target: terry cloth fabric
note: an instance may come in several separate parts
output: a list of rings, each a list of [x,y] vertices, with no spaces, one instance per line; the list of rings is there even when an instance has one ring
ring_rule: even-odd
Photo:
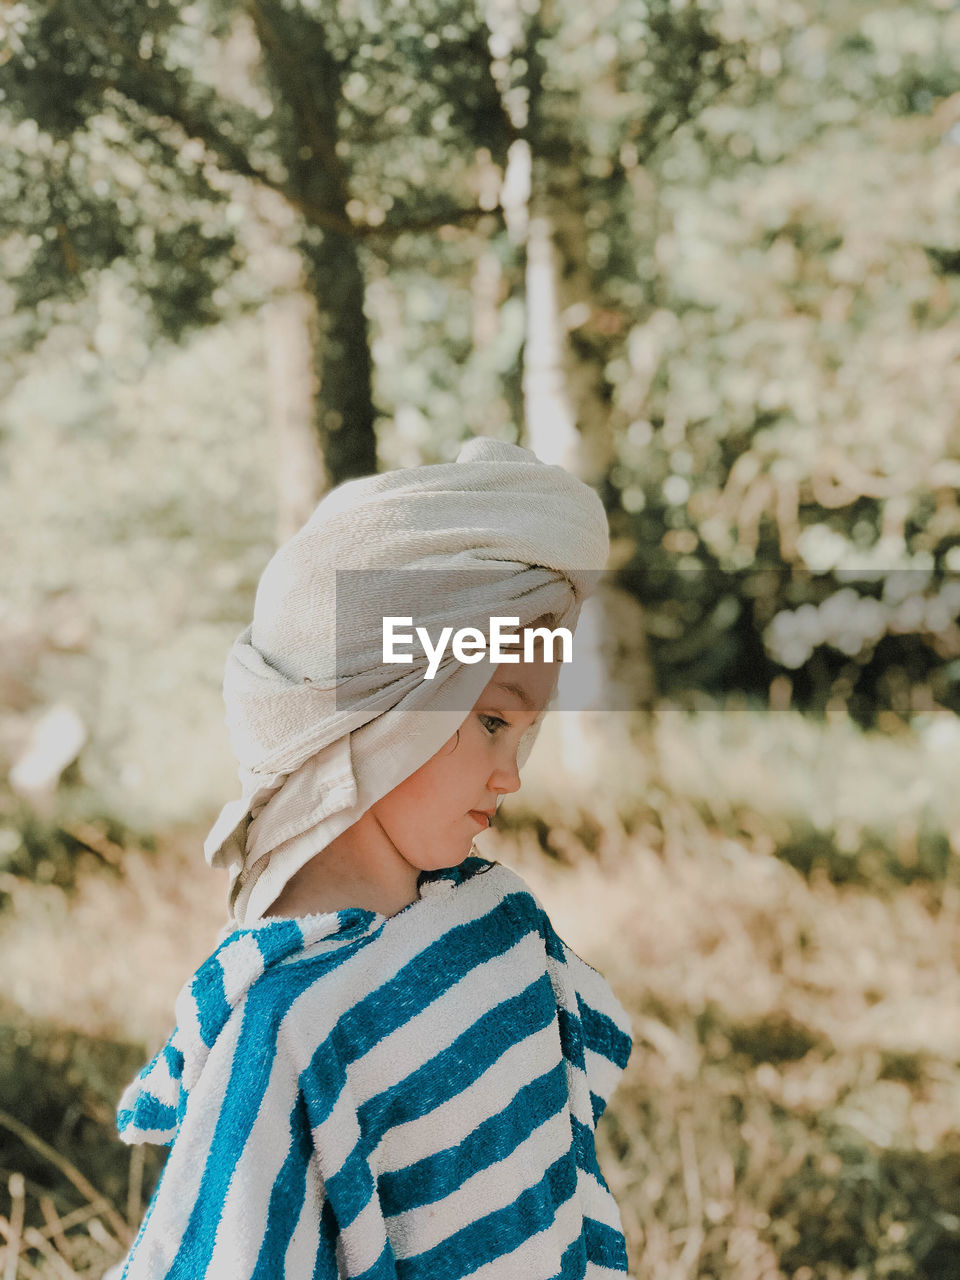
[[[603,505],[594,490],[558,466],[545,465],[525,448],[478,436],[465,444],[455,462],[392,471],[347,482],[326,495],[303,528],[274,554],[258,583],[252,623],[238,636],[228,656],[223,686],[227,725],[238,764],[242,795],[225,806],[203,844],[210,865],[230,870],[228,929],[257,921],[300,867],[438,751],[452,737],[493,673],[489,659],[473,665],[458,662],[449,649],[432,681],[423,680],[428,658],[414,644],[412,665],[382,662],[383,615],[412,616],[409,610],[392,606],[381,591],[356,589],[343,610],[339,589],[348,570],[391,575],[394,589],[407,571],[422,571],[433,583],[426,602],[429,618],[413,619],[435,638],[438,626],[489,628],[491,615],[518,617],[520,628],[548,611],[571,631],[608,558],[609,532]],[[522,768],[539,730],[542,716],[526,731],[517,754]]]
[[[420,897],[392,918],[358,908],[298,918],[268,918],[228,936],[180,992],[175,1033],[123,1093],[117,1120],[123,1141],[171,1144],[167,1162],[122,1272],[123,1280],[594,1280],[628,1272],[620,1213],[597,1162],[593,1131],[628,1061],[632,1040],[628,1016],[604,979],[559,938],[540,902],[518,874],[473,854],[456,868],[420,873]]]

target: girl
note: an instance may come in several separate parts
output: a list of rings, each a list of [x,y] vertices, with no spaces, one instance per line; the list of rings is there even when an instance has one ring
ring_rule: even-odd
[[[619,1211],[596,1160],[593,1133],[632,1048],[628,1017],[603,978],[567,947],[520,876],[476,853],[472,839],[491,822],[502,796],[513,792],[555,686],[557,668],[538,651],[517,662],[467,663],[448,657],[428,683],[423,661],[388,665],[377,643],[385,616],[418,616],[457,627],[517,615],[521,629],[574,625],[608,550],[606,518],[593,490],[520,448],[480,437],[464,446],[455,462],[366,477],[335,489],[263,571],[253,617],[229,656],[223,691],[244,794],[223,810],[204,846],[209,860],[230,869],[230,918],[217,948],[180,992],[171,1039],[123,1093],[117,1120],[124,1141],[170,1143],[170,1156],[121,1274],[124,1280],[351,1277],[355,1280],[540,1280],[625,1274],[627,1261]]]

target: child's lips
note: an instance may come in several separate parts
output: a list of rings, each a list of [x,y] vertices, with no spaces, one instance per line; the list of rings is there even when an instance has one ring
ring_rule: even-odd
[[[483,827],[489,827],[491,824],[491,820],[490,815],[482,811],[474,810],[469,811],[469,815]]]

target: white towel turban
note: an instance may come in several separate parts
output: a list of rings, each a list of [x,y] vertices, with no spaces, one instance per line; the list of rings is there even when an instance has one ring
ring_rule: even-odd
[[[379,576],[388,589],[404,578],[397,570],[446,571],[414,575],[425,616],[412,618],[436,639],[436,626],[477,626],[488,635],[491,615],[519,617],[521,628],[548,612],[572,631],[608,557],[609,535],[603,504],[593,490],[558,466],[545,465],[525,448],[478,436],[464,445],[455,461],[392,471],[347,482],[328,493],[299,532],[276,551],[260,577],[251,624],[238,636],[228,655],[223,687],[227,726],[239,765],[242,796],[224,807],[203,845],[209,864],[229,869],[230,928],[259,920],[298,869],[436,753],[461,725],[493,673],[489,658],[475,664],[460,663],[448,649],[432,681],[423,680],[428,658],[413,644],[413,664],[383,663],[382,619],[385,614],[411,615],[411,610],[377,590],[356,592],[359,575],[340,576],[351,588],[348,609],[337,596],[338,570],[366,571],[373,586]],[[522,767],[539,730],[542,713],[521,740],[517,759]]]

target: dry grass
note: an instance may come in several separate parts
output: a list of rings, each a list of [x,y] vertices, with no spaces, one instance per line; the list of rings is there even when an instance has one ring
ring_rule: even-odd
[[[608,719],[584,757],[579,783],[558,773],[580,739],[544,734],[520,794],[505,803],[500,827],[477,838],[478,851],[514,866],[542,898],[562,936],[606,975],[633,1017],[635,1041],[631,1062],[599,1131],[600,1162],[620,1204],[634,1276],[664,1280],[701,1276],[725,1280],[946,1279],[960,1274],[960,1222],[956,1191],[960,1162],[960,988],[957,919],[960,897],[951,859],[941,873],[909,860],[902,797],[880,796],[901,780],[928,770],[917,744],[862,740],[860,757],[845,727],[799,725],[780,717],[720,724],[667,716],[648,726],[645,738],[618,716]],[[23,881],[0,938],[0,963],[26,1018],[91,1036],[139,1042],[151,1053],[167,1033],[178,986],[211,948],[223,916],[223,884],[202,866],[199,832],[181,831],[154,854],[132,853],[121,877],[87,876],[68,900],[61,891]],[[782,854],[804,836],[804,798],[813,787],[825,812],[844,794],[847,818],[870,828],[878,855],[865,873],[852,853],[837,863],[817,851],[806,868]],[[34,1241],[21,1274],[64,1275]],[[110,1142],[110,1116],[100,1115],[100,1142]],[[924,819],[950,832],[947,811]]]
[[[126,1221],[108,1198],[94,1188],[87,1178],[69,1161],[17,1119],[0,1110],[0,1127],[43,1160],[82,1198],[79,1207],[67,1211],[58,1208],[53,1194],[24,1177],[20,1170],[9,1173],[7,1183],[10,1201],[9,1217],[0,1216],[0,1272],[5,1280],[53,1276],[66,1280],[80,1280],[88,1276],[102,1276],[104,1269],[122,1259],[133,1240],[143,1208],[141,1195],[144,1155],[142,1147],[131,1152]],[[42,1226],[30,1223],[27,1211],[35,1200],[37,1212],[29,1216],[42,1218]]]
[[[513,861],[544,900],[561,934],[592,963],[603,969],[634,1018],[635,1048],[618,1094],[600,1127],[601,1161],[621,1206],[634,1274],[664,1280],[691,1277],[931,1277],[960,1276],[960,897],[952,864],[938,880],[896,864],[903,849],[904,787],[891,794],[891,773],[950,810],[954,791],[930,796],[927,764],[918,745],[860,739],[860,757],[847,725],[827,728],[774,717],[699,723],[669,714],[651,726],[646,749],[630,753],[625,722],[608,717],[606,765],[577,797],[565,789],[566,833],[548,840],[558,856],[546,859],[533,834],[522,835],[514,857],[502,835],[497,855]],[[813,857],[808,875],[777,855],[808,819],[795,798],[815,789],[822,809],[836,813],[841,795],[851,821],[870,822],[880,850],[871,875],[854,875],[856,868]],[[597,839],[578,806],[595,811],[623,804],[628,770],[643,780],[628,821],[644,837],[609,822]],[[524,794],[531,812],[549,805],[557,758],[543,754],[540,776]],[[579,825],[593,853],[577,852],[570,828]]]
[[[939,1243],[960,1257],[960,1222],[952,1213],[960,1154],[956,1129],[960,1035],[955,929],[908,887],[886,904],[857,889],[838,889],[822,879],[808,885],[794,870],[721,841],[692,840],[693,818],[677,814],[686,840],[671,840],[669,854],[627,846],[623,857],[591,891],[588,875],[537,868],[533,851],[524,871],[543,897],[561,932],[606,974],[634,1017],[634,1053],[609,1117],[601,1124],[603,1163],[622,1209],[637,1276],[811,1277],[951,1274],[923,1268],[923,1256]],[[583,917],[585,901],[599,903],[601,916]]]
[[[179,987],[215,945],[217,933],[225,919],[225,881],[204,866],[201,846],[203,831],[192,829],[168,833],[156,854],[136,847],[126,850],[121,876],[87,874],[72,891],[23,879],[11,889],[12,903],[4,917],[0,949],[7,993],[25,1014],[36,1020],[82,1031],[85,1035],[147,1044],[162,1040]]]

